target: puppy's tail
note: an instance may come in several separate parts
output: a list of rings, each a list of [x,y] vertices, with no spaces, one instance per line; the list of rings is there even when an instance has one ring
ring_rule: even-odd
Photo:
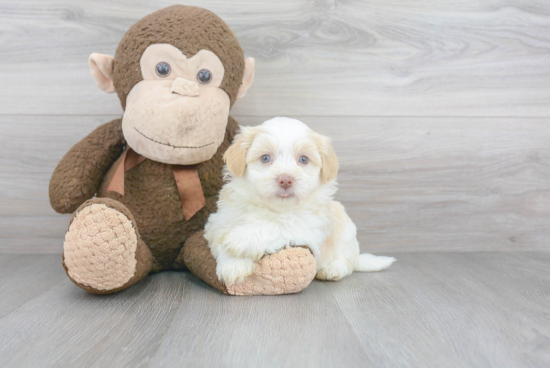
[[[365,253],[358,255],[355,259],[354,271],[365,272],[371,272],[380,271],[390,266],[396,259],[392,257],[384,256],[376,256],[372,254]]]

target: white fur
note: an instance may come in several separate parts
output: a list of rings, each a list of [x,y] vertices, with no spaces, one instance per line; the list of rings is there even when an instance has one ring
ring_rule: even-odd
[[[396,260],[391,257],[376,256],[369,254],[360,254],[356,227],[341,204],[333,200],[337,187],[336,180],[323,181],[321,171],[327,159],[324,155],[327,147],[319,147],[321,141],[326,142],[331,153],[332,149],[327,138],[315,133],[303,123],[297,120],[279,117],[267,121],[257,127],[242,127],[240,138],[248,138],[251,143],[246,149],[246,169],[240,177],[226,170],[227,182],[221,190],[218,211],[210,216],[205,228],[205,236],[217,261],[217,276],[228,285],[241,282],[254,271],[254,262],[265,255],[274,253],[287,246],[306,245],[312,249],[317,263],[317,278],[327,280],[339,280],[355,271],[379,271],[391,265]],[[294,180],[293,187],[287,192],[279,188],[277,178],[282,175],[290,175]],[[261,162],[260,157],[267,153],[273,159],[267,164]],[[309,162],[304,165],[298,162],[302,155],[309,157]],[[240,144],[238,136],[234,144]]]

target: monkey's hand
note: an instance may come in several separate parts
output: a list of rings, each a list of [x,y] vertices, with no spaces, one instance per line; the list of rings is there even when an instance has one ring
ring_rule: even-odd
[[[52,175],[49,188],[50,203],[54,210],[60,213],[72,213],[83,203],[95,195],[104,176],[123,151],[125,142],[122,132],[121,119],[116,119],[99,127],[71,148],[58,164]]]

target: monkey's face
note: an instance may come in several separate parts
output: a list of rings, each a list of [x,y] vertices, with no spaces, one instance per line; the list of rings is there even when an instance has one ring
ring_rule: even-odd
[[[122,126],[124,136],[130,147],[140,154],[152,160],[170,164],[190,165],[209,160],[215,153],[223,141],[230,108],[230,99],[226,92],[219,88],[224,76],[224,66],[215,54],[207,50],[202,50],[189,59],[180,50],[169,44],[155,44],[148,47],[142,55],[140,62],[143,79],[133,87],[128,95]]]
[[[116,59],[108,55],[93,53],[89,59],[92,76],[100,88],[109,93],[117,92],[125,112],[122,124],[123,133],[128,145],[138,153],[152,160],[169,164],[191,165],[209,160],[216,153],[224,138],[230,108],[235,101],[243,97],[254,80],[255,59],[245,58],[234,34],[222,20],[210,11],[195,7],[175,5],[146,16],[129,29],[117,48]]]

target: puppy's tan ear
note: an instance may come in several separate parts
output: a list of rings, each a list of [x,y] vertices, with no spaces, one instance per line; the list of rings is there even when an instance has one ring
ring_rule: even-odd
[[[240,126],[240,132],[236,135],[232,144],[224,154],[223,158],[230,172],[237,176],[241,176],[244,174],[246,167],[246,155],[256,135],[260,130],[256,127],[250,127]]]
[[[321,174],[321,178],[324,183],[328,183],[336,178],[339,168],[338,158],[337,157],[332,146],[332,144],[329,138],[317,133],[313,133],[313,138],[317,145],[321,156],[322,161]]]

